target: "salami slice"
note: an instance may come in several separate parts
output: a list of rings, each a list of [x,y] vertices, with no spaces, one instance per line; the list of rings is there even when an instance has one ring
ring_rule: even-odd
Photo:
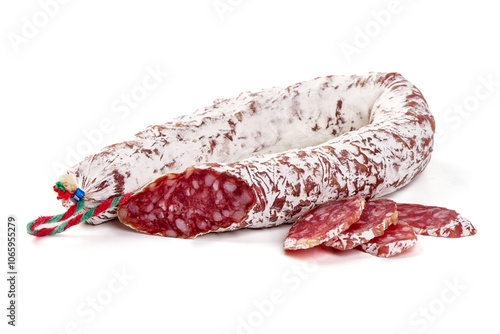
[[[376,237],[383,235],[385,230],[392,224],[396,224],[398,217],[396,204],[394,201],[387,199],[379,199],[375,200],[367,201],[361,216],[359,220],[352,225],[345,231],[339,234],[337,237],[325,242],[324,245],[341,250],[346,250],[351,249]]]
[[[142,199],[155,192],[156,185],[161,186],[167,192],[180,192],[185,183],[167,184],[168,177],[186,179],[207,173],[218,179],[224,174],[255,200],[246,206],[241,203],[231,208],[237,212],[241,210],[246,214],[242,219],[231,223],[230,227],[211,227],[206,231],[217,231],[244,227],[259,228],[294,222],[306,212],[318,205],[331,201],[357,196],[369,199],[379,197],[403,187],[424,169],[429,161],[433,142],[434,122],[420,91],[396,73],[384,74],[373,74],[367,77],[329,77],[316,79],[314,85],[297,85],[290,88],[295,102],[288,106],[293,120],[313,117],[316,121],[312,132],[305,131],[317,138],[322,143],[305,147],[298,132],[304,131],[302,120],[299,128],[291,125],[285,137],[294,139],[294,148],[276,153],[253,155],[248,158],[229,163],[210,163],[195,165],[176,176],[162,177],[159,183],[155,181],[131,197],[121,209],[120,220],[129,226],[148,233],[163,233],[164,228],[160,222],[156,228],[145,230],[144,214],[150,207]],[[202,216],[208,219],[220,210],[198,192],[189,192],[189,200],[179,202],[179,212],[191,211],[190,204],[197,203]],[[329,116],[323,117],[324,113],[338,115],[333,117],[343,124],[351,122],[352,128],[341,134],[331,132]],[[324,107],[323,100],[337,100],[335,111]],[[280,100],[274,99],[266,104],[269,108]],[[259,122],[259,128],[267,128],[267,123]],[[325,121],[320,123],[314,114]],[[272,120],[283,124],[283,119]],[[231,201],[230,195],[223,200]],[[215,218],[211,218],[210,224],[214,223]],[[169,220],[167,226],[175,223]],[[182,235],[189,237],[191,232]],[[267,113],[274,114],[270,108]],[[162,209],[165,216],[167,209]]]
[[[305,249],[313,247],[338,236],[341,232],[346,230],[354,223],[359,220],[365,204],[365,200],[360,195],[352,198],[336,201],[327,202],[313,209],[305,214],[294,223],[287,234],[284,244],[284,250],[290,250]]]
[[[441,207],[420,205],[418,204],[397,204],[399,217],[410,225],[417,234],[450,238],[455,238],[473,235],[476,234],[476,228],[466,219],[455,211]]]
[[[256,199],[253,209],[248,212],[248,220],[244,225],[250,227],[272,226],[285,222],[292,222],[314,206],[325,202],[359,195],[368,198],[379,197],[401,188],[422,172],[429,162],[433,144],[434,120],[420,91],[397,73],[371,73],[364,76],[327,76],[295,84],[285,88],[271,88],[253,93],[243,93],[234,98],[217,100],[210,106],[162,125],[152,126],[136,135],[132,140],[106,147],[101,152],[87,157],[64,175],[66,189],[83,189],[86,209],[93,207],[109,198],[138,191],[159,177],[171,173],[181,173],[191,166],[202,169],[210,168],[218,173],[231,175],[250,186]],[[110,209],[86,221],[95,224],[116,218],[116,210]]]
[[[402,253],[415,245],[417,238],[411,226],[402,221],[399,221],[395,224],[391,225],[385,230],[383,235],[376,237],[365,243],[358,246],[357,248],[372,255],[380,257],[391,257]]]

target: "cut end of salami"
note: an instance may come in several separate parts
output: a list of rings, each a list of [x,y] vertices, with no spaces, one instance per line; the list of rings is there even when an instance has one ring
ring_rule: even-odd
[[[284,243],[284,250],[294,250],[311,248],[338,236],[342,232],[349,228],[354,223],[358,221],[364,208],[365,200],[360,196],[356,196],[348,199],[328,202],[317,207],[311,210],[305,214],[293,224],[288,233]]]
[[[402,253],[415,245],[417,238],[411,226],[402,221],[398,221],[397,223],[390,226],[384,231],[384,234],[358,246],[357,248],[372,255],[380,257],[392,257]]]
[[[446,208],[433,206],[428,206],[416,204],[398,204],[398,208],[399,218],[409,224],[417,234],[450,238],[456,238],[474,235],[477,231],[471,222],[455,211]]]
[[[121,206],[118,211],[118,216],[121,222],[139,231],[168,237],[191,238],[210,232],[223,231],[244,227],[244,219],[250,209],[255,203],[255,196],[251,187],[245,182],[234,176],[209,169],[202,169],[191,167],[181,174],[170,173],[147,185],[144,189],[131,197],[128,202]]]
[[[377,199],[377,200],[366,201],[365,207],[359,220],[352,225],[345,231],[341,233],[336,237],[324,243],[325,246],[332,247],[341,250],[346,250],[354,248],[376,237],[383,235],[385,230],[392,224],[395,224],[398,220],[398,216],[396,203],[394,201],[387,199]]]

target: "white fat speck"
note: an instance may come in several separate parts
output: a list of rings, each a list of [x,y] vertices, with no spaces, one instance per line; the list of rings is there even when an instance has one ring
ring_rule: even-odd
[[[208,187],[212,186],[213,182],[215,181],[215,177],[213,175],[209,174],[205,176],[205,185]]]
[[[223,185],[223,189],[227,192],[230,193],[234,192],[237,188],[238,187],[234,184],[229,182],[225,182]]]
[[[212,214],[212,216],[214,220],[215,221],[217,222],[222,220],[223,218],[220,212],[216,211]]]
[[[175,221],[175,223],[178,229],[180,230],[184,233],[188,233],[190,229],[187,225],[185,221],[179,218],[178,217]]]
[[[153,210],[154,206],[151,202],[146,208],[145,211],[147,213],[151,212]]]
[[[168,237],[177,237],[177,233],[175,231],[171,230],[166,230],[164,233],[165,236]]]

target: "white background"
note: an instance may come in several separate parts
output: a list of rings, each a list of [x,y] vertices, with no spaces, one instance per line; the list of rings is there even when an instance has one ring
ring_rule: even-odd
[[[498,329],[499,302],[498,245],[500,226],[498,215],[498,135],[500,92],[498,13],[491,1],[343,1],[274,1],[254,0],[152,1],[70,1],[4,1],[0,6],[0,92],[2,163],[1,219],[4,226],[10,213],[18,219],[18,327],[7,326],[7,285],[4,277],[0,285],[2,326],[10,333],[279,333],[450,333],[493,332]],[[124,140],[151,124],[159,124],[209,104],[216,98],[236,96],[239,92],[289,84],[331,74],[363,74],[369,71],[398,71],[422,90],[434,114],[440,131],[431,163],[422,175],[407,187],[387,197],[400,201],[444,206],[457,210],[472,221],[478,230],[477,236],[459,239],[420,237],[416,247],[403,256],[383,260],[355,250],[343,253],[322,250],[285,254],[281,246],[289,226],[209,235],[193,240],[180,240],[137,234],[116,221],[95,227],[83,224],[57,236],[37,239],[25,233],[26,223],[39,216],[63,212],[51,189],[60,174],[56,168],[87,148],[94,152],[108,144]],[[150,69],[169,73],[133,108],[117,109],[124,95],[138,89]],[[2,277],[6,276],[6,228],[2,228],[0,252]],[[341,51],[351,45],[352,55]],[[92,144],[85,133],[93,134]]]

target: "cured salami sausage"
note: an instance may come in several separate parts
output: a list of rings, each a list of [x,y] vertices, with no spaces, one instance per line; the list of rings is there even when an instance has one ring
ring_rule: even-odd
[[[326,246],[332,247],[341,250],[346,250],[351,249],[376,237],[383,235],[385,230],[392,224],[396,223],[398,219],[397,207],[394,201],[387,199],[377,199],[377,200],[366,201],[365,207],[359,220],[353,224],[345,231],[339,234],[337,237],[323,243]]]
[[[415,245],[417,238],[412,228],[406,223],[402,221],[398,221],[397,223],[389,226],[382,235],[372,239],[358,246],[359,249],[367,253],[380,257],[391,257],[400,254]]]
[[[359,220],[365,204],[365,200],[360,195],[352,198],[336,201],[331,201],[318,206],[305,214],[294,223],[287,234],[284,244],[284,250],[290,250],[305,249],[313,247],[338,236],[342,232],[349,228],[351,225]]]
[[[259,228],[293,222],[316,205],[357,195],[369,199],[388,194],[406,185],[425,168],[429,161],[433,142],[434,120],[420,91],[397,73],[374,73],[367,76],[330,76],[291,86],[284,90],[275,89],[258,95],[247,94],[248,102],[241,107],[249,109],[247,113],[236,116],[241,105],[233,101],[225,102],[225,121],[241,118],[240,127],[259,127],[252,133],[258,138],[272,136],[273,140],[265,140],[256,148],[249,136],[235,149],[232,140],[215,143],[211,151],[232,152],[245,145],[251,145],[253,155],[245,159],[239,159],[243,153],[229,153],[231,162],[218,162],[195,165],[180,173],[170,173],[152,182],[130,198],[119,210],[119,219],[131,227],[147,233],[181,237],[192,237],[206,232],[229,230],[244,227]],[[198,123],[187,118],[181,127],[190,132],[198,131]],[[199,116],[221,118],[214,108]],[[176,203],[156,201],[161,195],[168,198],[175,195]],[[235,126],[229,126],[231,138],[241,137]],[[258,123],[252,120],[252,112],[264,115]],[[203,161],[191,155],[190,163]],[[200,182],[208,177],[220,182]],[[220,130],[214,127],[210,131],[211,136]],[[221,182],[229,185],[221,188]]]
[[[215,100],[212,105],[199,110],[191,115],[183,116],[161,125],[152,126],[137,134],[132,140],[108,146],[98,153],[87,157],[60,177],[64,185],[71,192],[78,188],[84,191],[85,209],[93,207],[107,199],[136,191],[159,176],[172,172],[180,172],[195,164],[215,162],[220,163],[234,162],[259,154],[276,153],[320,144],[330,139],[364,127],[370,124],[376,127],[386,124],[372,144],[368,138],[360,138],[362,145],[340,148],[336,153],[337,172],[356,169],[365,174],[379,174],[378,178],[372,177],[369,187],[375,187],[386,173],[397,173],[397,165],[412,166],[402,181],[402,175],[397,175],[392,190],[409,181],[425,167],[431,155],[434,121],[420,92],[397,73],[372,73],[366,76],[328,76],[295,84],[285,88],[269,88],[256,93],[246,92],[235,98]],[[383,148],[376,149],[375,144],[386,139],[395,145],[394,150],[404,150],[392,161],[384,161],[383,155],[375,160],[375,164],[365,166],[370,170],[364,171],[358,164],[371,159],[371,155],[380,153]],[[114,207],[86,221],[92,224],[97,224],[117,217]],[[338,197],[345,197],[352,193],[353,183],[340,178]],[[409,149],[415,149],[417,154],[405,162]],[[416,135],[416,140],[406,137],[408,130]],[[73,203],[69,200],[63,200],[63,204],[68,207]],[[397,114],[397,119],[389,124],[390,118]],[[339,138],[339,142],[346,142],[348,138]],[[351,156],[358,156],[355,162]]]
[[[417,234],[434,236],[451,238],[455,238],[473,235],[476,234],[476,230],[472,224],[465,218],[455,211],[441,207],[420,205],[418,204],[397,204],[400,219],[408,223],[414,230]]]

